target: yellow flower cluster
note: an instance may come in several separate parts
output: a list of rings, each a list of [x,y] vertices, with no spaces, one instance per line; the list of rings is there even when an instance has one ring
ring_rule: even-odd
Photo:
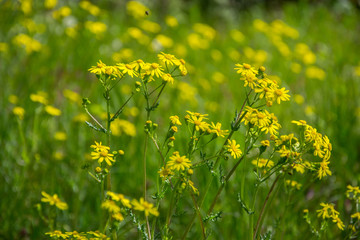
[[[318,217],[324,219],[332,219],[333,222],[336,223],[337,227],[342,230],[344,230],[345,225],[339,217],[339,212],[335,210],[334,205],[332,204],[325,203],[321,203],[322,208],[318,210],[317,209],[318,215]]]
[[[185,119],[187,123],[189,123],[193,124],[195,132],[196,131],[202,133],[214,134],[217,136],[223,137],[223,138],[228,134],[228,130],[225,130],[221,129],[222,125],[222,124],[218,122],[215,125],[212,121],[210,125],[208,122],[206,122],[208,114],[203,114],[195,112],[187,111],[187,115],[185,115]]]
[[[291,180],[287,180],[285,181],[286,185],[287,185],[297,189],[298,191],[301,187],[303,185],[295,181]]]
[[[244,80],[244,87],[248,86],[252,89],[259,94],[259,99],[265,98],[267,106],[271,106],[275,102],[279,104],[283,101],[289,101],[290,95],[286,94],[290,91],[284,88],[280,88],[276,80],[271,80],[265,73],[265,67],[261,67],[257,70],[249,64],[244,63],[242,64],[236,64],[234,69],[238,71],[236,72],[241,75],[240,80]]]
[[[309,125],[303,120],[301,120],[297,121],[293,121],[291,122],[299,126],[303,126],[304,132],[305,143],[313,146],[313,152],[314,156],[317,156],[323,160],[319,163],[318,175],[319,180],[320,179],[325,176],[333,174],[332,173],[328,166],[330,163],[329,159],[330,159],[332,149],[332,145],[330,141],[326,135],[323,136],[321,133],[317,132],[317,129]]]
[[[96,66],[91,67],[89,70],[92,73],[99,75],[111,76],[111,79],[116,79],[116,77],[122,77],[126,74],[132,78],[136,77],[140,77],[143,79],[147,79],[147,82],[154,81],[154,77],[161,78],[164,82],[168,82],[173,83],[174,81],[172,74],[164,72],[164,66],[169,73],[168,67],[174,66],[176,67],[172,70],[179,69],[181,75],[183,76],[187,75],[187,70],[185,66],[186,62],[182,59],[177,59],[174,55],[163,53],[158,54],[158,58],[161,64],[155,63],[146,63],[140,59],[133,61],[129,63],[118,63],[114,66],[107,66],[100,59]]]
[[[55,231],[44,233],[47,235],[49,235],[49,237],[59,239],[77,239],[81,240],[94,239],[98,239],[111,240],[106,235],[97,230],[98,231],[80,232],[80,233],[76,231],[68,232],[63,233],[62,231],[58,230],[53,230]]]
[[[270,133],[272,135],[277,135],[278,133],[279,128],[281,128],[281,126],[278,122],[278,120],[276,116],[272,113],[270,113],[266,110],[261,111],[257,109],[247,106],[245,110],[246,110],[246,114],[242,120],[246,126],[250,123],[254,126],[252,127],[256,127],[266,134]]]

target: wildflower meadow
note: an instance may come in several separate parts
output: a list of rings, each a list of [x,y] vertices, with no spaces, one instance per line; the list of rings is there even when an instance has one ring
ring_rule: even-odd
[[[0,118],[1,137],[0,166],[0,239],[291,239],[360,239],[360,229],[360,4],[355,1],[255,1],[114,1],[2,0],[0,4],[0,103],[2,111]]]

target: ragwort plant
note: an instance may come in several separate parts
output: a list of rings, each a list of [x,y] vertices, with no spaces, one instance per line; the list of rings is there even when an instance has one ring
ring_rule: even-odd
[[[268,76],[263,65],[257,69],[246,63],[236,64],[235,69],[239,75],[239,84],[245,87],[245,100],[235,115],[228,130],[221,128],[227,123],[210,120],[209,115],[187,110],[183,119],[176,115],[169,116],[169,126],[165,136],[159,137],[157,133],[159,125],[152,120],[162,94],[166,86],[180,77],[187,75],[185,61],[170,54],[160,53],[158,57],[160,63],[147,63],[141,60],[109,66],[99,61],[96,66],[89,69],[97,78],[103,89],[103,94],[107,108],[106,121],[104,125],[90,113],[87,106],[91,103],[89,99],[83,99],[83,107],[93,121],[86,124],[94,130],[104,133],[105,146],[99,138],[92,146],[91,158],[97,161],[89,174],[100,187],[101,208],[105,210],[100,219],[99,230],[85,233],[71,232],[63,232],[53,229],[46,234],[53,238],[64,239],[110,238],[117,239],[124,220],[131,221],[141,234],[143,239],[171,239],[176,236],[186,239],[191,231],[198,231],[204,240],[212,234],[211,223],[222,218],[221,211],[222,206],[217,204],[222,193],[241,163],[250,162],[254,165],[255,185],[244,185],[246,173],[241,173],[241,183],[238,196],[239,204],[248,216],[248,239],[256,239],[268,236],[261,234],[266,210],[276,194],[275,187],[283,180],[289,187],[300,188],[301,184],[289,179],[296,172],[303,174],[307,170],[316,174],[319,179],[331,174],[329,167],[332,146],[327,136],[323,135],[303,120],[291,121],[299,127],[298,137],[294,133],[280,134],[281,126],[276,116],[267,110],[273,105],[281,103],[290,99],[289,91],[279,85],[279,82]],[[137,94],[143,96],[146,102],[144,130],[143,169],[143,198],[130,200],[125,193],[116,193],[112,185],[111,172],[112,168],[122,164],[118,159],[126,156],[126,150],[112,150],[120,148],[111,143],[111,125],[121,114],[127,103]],[[133,91],[124,103],[114,112],[110,109],[111,91],[119,85],[125,77],[134,79]],[[147,162],[152,161],[147,154],[150,142],[158,154],[158,174],[155,180],[156,186],[151,192],[152,200],[149,199],[148,187]],[[193,214],[188,220],[181,233],[174,232],[174,219],[182,215],[180,205],[188,200],[192,203]],[[203,173],[204,168],[207,172],[206,178],[207,186],[203,191],[199,191],[195,183],[197,174]],[[271,183],[265,199],[258,199],[259,187],[266,183]],[[244,197],[248,187],[253,189],[254,195],[249,199]],[[188,133],[186,138],[175,137],[180,130]],[[198,221],[199,230],[192,230],[195,220]],[[215,184],[218,188],[215,193],[208,190]],[[215,145],[217,140],[221,141],[221,145]],[[122,145],[121,149],[126,149],[126,145]]]

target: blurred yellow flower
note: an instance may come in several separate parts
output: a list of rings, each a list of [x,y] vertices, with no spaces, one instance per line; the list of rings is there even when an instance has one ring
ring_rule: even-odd
[[[165,23],[170,27],[176,27],[178,26],[178,22],[176,18],[173,16],[168,15],[168,16],[165,17]]]
[[[51,205],[54,205],[61,210],[65,210],[68,209],[68,205],[64,202],[62,202],[59,198],[57,194],[55,194],[52,196],[43,191],[40,193],[44,196],[41,199],[42,202],[47,202]]]
[[[14,107],[12,111],[14,115],[18,116],[19,119],[22,120],[24,119],[25,111],[25,109],[21,107]]]
[[[86,28],[91,32],[96,35],[99,35],[107,31],[107,25],[104,23],[100,22],[86,21],[85,24],[85,28]]]
[[[50,105],[46,105],[48,106],[45,106],[45,110],[49,115],[56,116],[60,116],[61,114],[61,110]]]
[[[61,141],[65,141],[67,138],[67,136],[65,132],[61,132],[59,131],[55,133],[54,138],[56,140]]]
[[[138,201],[135,199],[133,199],[131,203],[134,207],[134,210],[143,211],[144,211],[145,215],[145,216],[149,216],[149,214],[151,214],[155,216],[159,216],[159,212],[157,211],[156,207],[152,206],[154,205],[146,201],[145,202],[143,198],[140,198],[140,201]]]
[[[319,68],[315,66],[311,66],[306,68],[306,72],[305,73],[308,78],[316,79],[321,80],[325,80],[323,79],[327,76],[326,75],[325,71],[320,68]]]
[[[53,9],[57,4],[57,0],[45,0],[44,4],[45,8],[49,9]]]

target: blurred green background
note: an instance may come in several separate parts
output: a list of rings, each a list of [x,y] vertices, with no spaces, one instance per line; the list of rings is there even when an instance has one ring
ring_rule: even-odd
[[[209,114],[209,120],[222,122],[225,129],[229,129],[235,110],[239,110],[244,99],[244,91],[234,70],[235,63],[249,63],[254,66],[265,66],[268,74],[281,81],[281,85],[290,90],[291,101],[271,109],[279,119],[285,135],[296,129],[290,121],[303,119],[329,137],[333,147],[330,169],[334,175],[320,181],[309,175],[297,175],[293,178],[304,185],[300,190],[292,193],[291,197],[279,195],[275,200],[265,225],[279,238],[284,235],[297,239],[312,238],[311,230],[299,214],[305,207],[314,213],[321,201],[334,202],[346,223],[354,210],[344,198],[347,184],[357,185],[360,179],[360,49],[360,10],[357,1],[202,1],[143,1],[139,3],[123,1],[4,1],[0,2],[0,103],[2,111],[0,118],[1,137],[0,166],[0,239],[42,239],[49,229],[38,212],[42,191],[58,194],[69,206],[69,211],[58,213],[58,225],[61,229],[84,231],[98,229],[100,209],[99,189],[86,170],[95,166],[89,161],[90,145],[104,138],[102,134],[93,131],[83,122],[88,119],[81,105],[81,97],[88,97],[92,103],[90,109],[100,120],[105,111],[101,87],[94,76],[88,73],[88,69],[100,60],[109,65],[141,59],[148,62],[157,61],[157,54],[162,51],[186,60],[189,74],[166,89],[159,107],[153,116],[159,125],[158,136],[167,132],[168,116],[176,114],[183,118],[187,110]],[[136,198],[142,195],[141,155],[139,150],[143,147],[143,125],[146,118],[144,100],[138,95],[129,104],[121,116],[122,122],[117,123],[112,140],[112,148],[123,149],[126,154],[123,161],[112,170],[114,191]],[[220,222],[213,223],[212,239],[239,239],[246,234],[247,218],[236,200],[237,187],[241,178],[238,173],[227,188],[221,203],[223,216]],[[128,98],[134,83],[134,79],[127,79],[112,92],[112,111],[116,110]],[[157,173],[157,157],[155,148],[151,147],[148,167],[150,195]],[[175,219],[174,239],[178,238],[183,225],[188,223],[190,212]],[[193,175],[200,192],[205,188],[207,179],[205,171]],[[129,221],[124,223],[123,234],[129,238],[139,237]],[[61,116],[53,116],[47,113],[45,105],[51,105],[61,110]],[[25,110],[23,120],[14,115],[13,110],[17,105]],[[248,163],[239,169],[240,173],[249,174],[250,185],[252,168]],[[342,235],[335,227],[327,236],[333,239]],[[44,105],[36,100],[40,96],[48,102]],[[188,235],[196,239],[197,232]],[[44,205],[41,211],[47,213]]]

